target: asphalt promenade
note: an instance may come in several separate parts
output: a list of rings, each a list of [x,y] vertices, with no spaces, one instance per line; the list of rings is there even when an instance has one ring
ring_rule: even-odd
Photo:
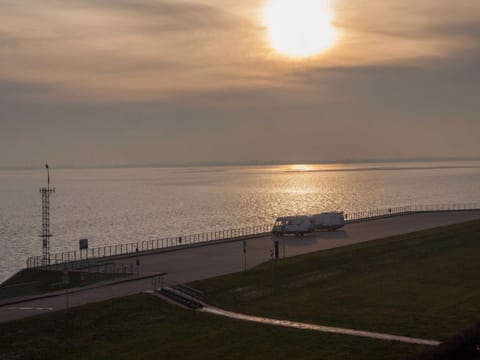
[[[472,220],[480,219],[480,211],[421,213],[367,221],[349,224],[336,232],[321,231],[301,238],[287,236],[280,238],[280,257],[288,257],[401,234]],[[216,244],[205,244],[201,246],[138,256],[140,273],[144,276],[153,275],[157,273],[167,273],[168,279],[181,283],[208,278],[244,270],[244,257],[242,240]],[[69,296],[69,307],[130,295],[153,289],[152,278],[143,278],[138,280],[114,284],[73,292]],[[65,293],[53,296],[30,300],[22,299],[22,302],[0,306],[0,323],[34,315],[64,309],[66,305]],[[246,267],[251,268],[270,259],[275,237],[269,236],[246,240]],[[122,264],[136,264],[137,256],[115,260]]]
[[[480,211],[469,211],[467,212],[453,212],[421,213],[367,221],[349,224],[343,228],[334,232],[320,231],[301,237],[290,236],[276,237],[269,235],[264,237],[246,240],[246,259],[247,269],[269,260],[275,239],[279,239],[280,257],[289,257],[381,238],[477,219],[480,219]],[[168,278],[177,282],[189,282],[244,270],[244,258],[242,241],[234,241],[224,243],[208,245],[187,249],[163,252],[139,257],[141,272],[163,272],[168,273]],[[136,263],[136,257],[118,259],[118,263],[129,265]]]

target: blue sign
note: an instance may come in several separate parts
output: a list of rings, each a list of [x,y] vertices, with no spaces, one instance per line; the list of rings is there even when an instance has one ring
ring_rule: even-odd
[[[79,249],[81,250],[88,249],[88,239],[80,239],[79,242]]]
[[[66,271],[64,271],[62,277],[62,282],[64,286],[68,286],[70,284],[70,280],[69,273]]]

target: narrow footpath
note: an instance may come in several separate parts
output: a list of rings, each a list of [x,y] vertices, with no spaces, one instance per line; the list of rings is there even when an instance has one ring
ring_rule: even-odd
[[[440,344],[440,342],[435,340],[430,340],[393,335],[388,334],[371,332],[351,329],[341,328],[291,321],[266,318],[248,315],[232,312],[209,306],[205,306],[197,311],[227,317],[233,319],[266,324],[277,326],[330,333],[347,335],[370,338],[388,341],[395,341],[405,343],[430,346],[436,346]]]

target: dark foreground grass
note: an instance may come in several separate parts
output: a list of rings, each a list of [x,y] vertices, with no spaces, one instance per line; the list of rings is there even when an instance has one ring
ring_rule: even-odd
[[[205,314],[187,311],[165,303],[154,296],[144,294],[80,307],[71,310],[69,314],[59,313],[22,320],[0,325],[0,356],[1,360],[20,359],[233,359],[387,359],[403,359],[405,355],[414,353],[423,348],[415,346],[351,337],[275,327],[232,320]]]
[[[192,285],[204,291],[210,302],[225,308],[250,314],[379,332],[441,340],[475,324],[480,318],[480,220],[467,223],[339,248],[261,265],[251,271],[194,283]]]
[[[402,335],[442,340],[475,324],[480,315],[480,221],[350,246],[265,264],[246,273],[235,274],[192,284],[204,291],[209,301],[225,308],[251,314]],[[183,310],[167,304],[150,295],[139,295],[72,309],[69,315],[59,313],[22,320],[0,325],[0,359],[11,359],[233,359],[403,359],[423,349],[419,346],[354,337],[283,328],[244,322]]]
[[[53,270],[46,270],[24,269],[13,276],[0,285],[0,299],[13,297],[40,294],[64,289],[62,279],[63,271]],[[122,274],[110,273],[80,272],[69,272],[70,283],[69,288],[85,286],[102,281],[116,278],[126,275]]]

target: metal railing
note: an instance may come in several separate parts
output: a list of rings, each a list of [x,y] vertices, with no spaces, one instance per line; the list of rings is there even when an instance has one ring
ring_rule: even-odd
[[[122,255],[131,255],[137,253],[198,244],[216,241],[235,239],[239,238],[260,236],[270,232],[271,228],[270,224],[266,225],[260,225],[198,234],[149,240],[124,244],[111,245],[83,250],[77,250],[58,253],[50,254],[50,258],[49,265],[45,265],[45,262],[41,256],[28,257],[27,262],[27,268],[34,268],[61,264],[73,262],[79,262],[91,259],[105,258]]]
[[[219,231],[190,235],[149,240],[124,244],[111,245],[83,250],[70,251],[52,254],[50,256],[50,265],[45,265],[41,256],[28,257],[27,262],[27,268],[36,268],[69,263],[74,262],[83,262],[86,260],[107,258],[115,256],[126,255],[130,256],[136,253],[145,253],[145,252],[192,245],[203,244],[209,242],[236,239],[240,239],[244,237],[259,237],[267,234],[271,232],[272,224],[264,224],[255,226]],[[348,223],[409,214],[424,212],[462,211],[473,210],[480,210],[480,203],[464,203],[460,204],[445,204],[413,205],[370,210],[350,213],[345,213],[345,222]]]
[[[163,276],[152,279],[152,284],[155,291],[170,299],[178,303],[191,309],[198,309],[204,306],[203,300],[204,298],[204,294],[203,292],[183,284],[178,283],[167,279]]]
[[[418,205],[412,205],[379,209],[375,209],[345,214],[345,223],[369,220],[371,219],[410,214],[414,213],[429,212],[457,211],[480,210],[480,203],[475,203],[450,204],[440,204]]]
[[[91,258],[61,263],[53,263],[45,267],[46,270],[69,271],[76,271],[89,273],[108,274],[133,274],[138,273],[138,267],[131,263],[121,263],[117,261],[110,261],[106,258]]]
[[[199,290],[186,285],[182,283],[176,282],[166,278],[166,276],[162,275],[157,277],[152,278],[152,284],[154,290],[173,289],[184,294],[189,296],[193,299],[200,300],[204,300],[204,293]]]

